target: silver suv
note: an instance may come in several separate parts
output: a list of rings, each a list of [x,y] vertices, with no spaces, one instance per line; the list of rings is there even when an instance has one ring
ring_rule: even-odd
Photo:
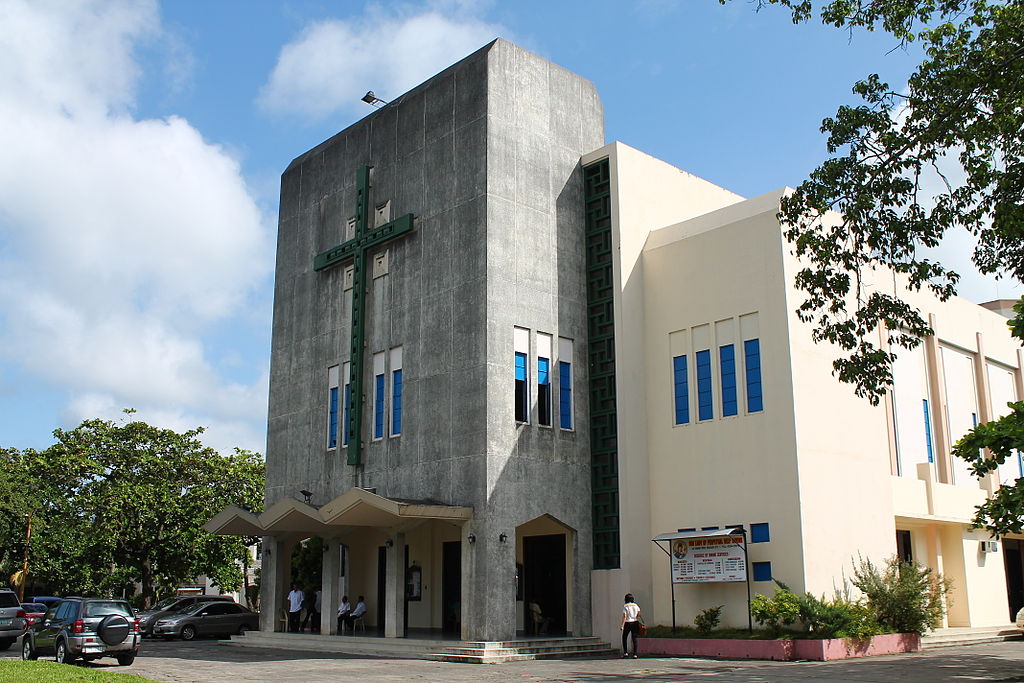
[[[23,609],[16,593],[8,590],[0,590],[0,651],[8,649],[24,632],[26,627],[25,611]]]
[[[107,656],[115,657],[120,665],[125,666],[132,664],[137,654],[141,641],[139,622],[128,603],[122,600],[71,597],[66,599],[48,611],[41,622],[33,625],[26,633],[22,643],[22,659],[33,660],[44,654],[53,654],[58,663],[70,663],[79,658],[88,661]]]

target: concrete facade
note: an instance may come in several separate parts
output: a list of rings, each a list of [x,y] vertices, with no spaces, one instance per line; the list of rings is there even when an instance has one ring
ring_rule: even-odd
[[[473,520],[436,538],[477,540],[462,544],[462,631],[470,639],[512,638],[522,621],[515,599],[517,528],[545,516],[558,521],[574,562],[568,577],[568,630],[582,635],[589,630],[589,451],[585,426],[587,377],[582,355],[585,333],[580,155],[604,141],[601,104],[591,83],[499,39],[294,160],[282,178],[267,454],[268,474],[266,508],[308,490],[316,507],[355,487],[368,488],[383,497],[471,507]],[[379,266],[367,286],[365,342],[366,372],[362,465],[346,465],[345,447],[326,448],[328,369],[347,362],[352,291],[346,288],[346,265],[314,273],[313,256],[345,241],[348,219],[355,214],[355,176],[359,166],[371,166],[370,211],[388,200],[391,218],[410,212],[416,216],[415,231],[379,249],[373,261],[386,251],[386,275]],[[536,367],[537,333],[575,340],[576,430],[562,430],[514,421],[512,387],[513,334],[516,327],[530,331],[532,367]],[[401,436],[372,439],[372,357],[401,347],[403,380]],[[350,548],[353,571],[366,579],[351,592],[369,594],[376,575],[362,564],[377,562],[372,550],[398,529],[368,530],[361,555]],[[436,610],[409,616],[415,627],[438,627]],[[439,549],[425,546],[412,554],[423,562]],[[267,582],[266,604],[280,604],[281,598]]]

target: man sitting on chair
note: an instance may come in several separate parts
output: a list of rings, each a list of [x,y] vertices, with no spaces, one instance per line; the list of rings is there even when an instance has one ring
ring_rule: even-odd
[[[344,633],[344,625],[348,623],[349,616],[352,611],[348,596],[346,595],[342,597],[342,601],[337,610],[337,629],[339,633]]]
[[[364,597],[360,595],[358,599],[356,607],[353,609],[345,619],[345,623],[349,625],[354,635],[354,625],[356,620],[363,617],[367,609],[364,601]]]

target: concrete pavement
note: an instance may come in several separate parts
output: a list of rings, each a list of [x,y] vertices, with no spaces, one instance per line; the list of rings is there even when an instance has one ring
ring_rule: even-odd
[[[138,674],[165,683],[220,683],[224,681],[255,683],[354,681],[361,683],[404,681],[505,683],[509,681],[603,683],[632,681],[750,683],[784,682],[931,683],[938,681],[988,681],[1004,683],[1024,683],[1024,640],[931,650],[919,653],[834,662],[746,662],[666,658],[569,660],[551,660],[491,665],[453,664],[427,661],[386,659],[227,647],[212,639],[187,643],[146,640],[135,665],[119,668],[114,660],[105,659],[85,665],[92,668]],[[18,649],[14,648],[1,654],[3,659],[18,658]]]

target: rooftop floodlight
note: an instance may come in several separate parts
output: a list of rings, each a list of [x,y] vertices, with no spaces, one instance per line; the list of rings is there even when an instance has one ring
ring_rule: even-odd
[[[360,99],[364,102],[373,106],[378,107],[382,106],[388,103],[384,100],[379,98],[375,95],[373,91],[369,91]]]
[[[299,492],[304,498],[304,504],[311,504],[311,498],[313,494],[311,491],[305,490],[300,490]]]

